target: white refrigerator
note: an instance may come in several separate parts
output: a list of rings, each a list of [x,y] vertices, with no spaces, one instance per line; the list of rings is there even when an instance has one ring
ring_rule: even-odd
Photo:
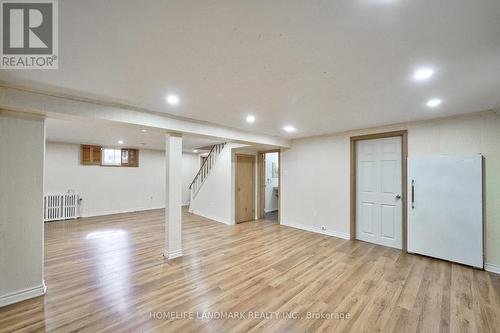
[[[470,154],[466,155],[445,155],[413,157],[408,159],[408,252],[420,254],[476,267],[483,269],[483,157],[479,154]]]

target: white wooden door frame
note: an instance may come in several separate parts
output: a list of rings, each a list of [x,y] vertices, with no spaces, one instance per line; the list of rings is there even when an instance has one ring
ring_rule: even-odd
[[[397,131],[371,134],[358,136],[354,136],[350,138],[351,148],[351,161],[350,184],[350,201],[351,205],[350,210],[350,240],[356,240],[356,206],[357,201],[356,186],[357,186],[356,179],[356,175],[357,161],[356,157],[357,153],[356,148],[356,141],[368,140],[392,137],[401,137],[401,154],[402,188],[402,250],[407,253],[407,172],[408,138],[407,130],[400,130],[402,131]]]

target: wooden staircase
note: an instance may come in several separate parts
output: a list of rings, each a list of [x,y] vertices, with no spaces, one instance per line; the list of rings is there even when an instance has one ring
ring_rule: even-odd
[[[190,191],[191,203],[196,196],[205,181],[209,175],[210,171],[216,163],[218,157],[224,148],[226,144],[225,142],[223,143],[217,144],[212,147],[204,162],[191,183],[189,187]]]

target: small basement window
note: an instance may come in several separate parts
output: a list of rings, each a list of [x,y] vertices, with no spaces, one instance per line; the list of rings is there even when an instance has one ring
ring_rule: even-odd
[[[118,148],[103,148],[99,146],[81,145],[81,164],[86,165],[114,166],[123,167],[139,167],[139,150],[130,148],[116,149]]]

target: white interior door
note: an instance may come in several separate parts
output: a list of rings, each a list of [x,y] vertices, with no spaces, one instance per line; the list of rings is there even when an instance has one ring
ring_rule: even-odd
[[[401,167],[402,145],[401,137],[392,137],[379,139],[356,141],[356,239],[395,248],[402,249],[402,171]]]
[[[446,155],[413,157],[408,162],[409,169],[408,182],[409,195],[408,220],[408,251],[482,268],[483,264],[483,215],[482,158],[480,154],[450,156]]]

